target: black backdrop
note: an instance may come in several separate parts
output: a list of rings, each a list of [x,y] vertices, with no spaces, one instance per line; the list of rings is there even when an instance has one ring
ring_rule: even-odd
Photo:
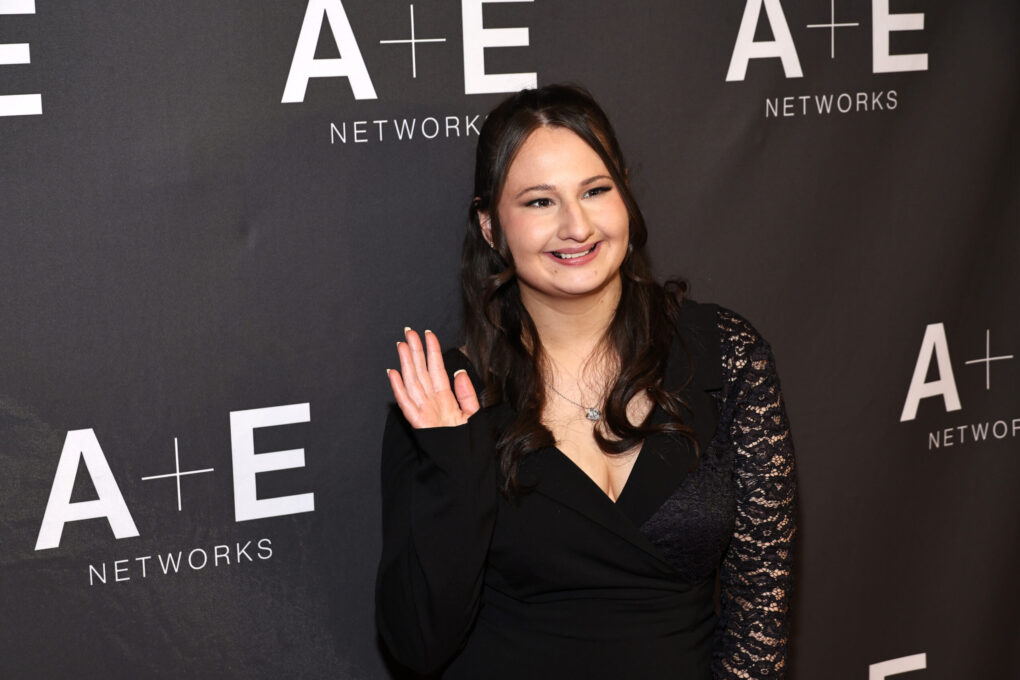
[[[432,328],[448,344],[456,339],[459,303],[456,274],[478,125],[506,89],[569,80],[586,84],[608,110],[625,147],[660,275],[685,275],[696,298],[729,306],[751,319],[775,347],[795,435],[801,491],[792,667],[797,678],[1020,678],[1019,499],[1020,381],[1020,152],[1020,11],[1016,2],[738,0],[715,3],[528,2],[319,0],[179,2],[0,0],[0,590],[0,677],[388,677],[373,632],[372,586],[380,542],[377,450],[389,391],[382,369],[396,364],[393,344],[404,325]],[[288,79],[330,65],[347,76],[310,78],[300,101],[282,102]],[[314,51],[294,59],[307,10]]]

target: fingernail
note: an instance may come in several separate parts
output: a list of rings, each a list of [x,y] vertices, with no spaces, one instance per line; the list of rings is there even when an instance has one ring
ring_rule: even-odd
[[[460,369],[456,371],[453,374],[455,378],[458,374],[462,373],[466,373],[466,370],[464,369]]]
[[[405,326],[403,330],[406,336],[406,334],[412,329],[408,326]]]
[[[432,331],[427,329],[423,332],[426,334],[432,334]]]
[[[387,368],[388,369],[385,369],[387,377],[389,377],[391,369]]]
[[[397,341],[396,344],[399,349],[399,347],[402,341]]]

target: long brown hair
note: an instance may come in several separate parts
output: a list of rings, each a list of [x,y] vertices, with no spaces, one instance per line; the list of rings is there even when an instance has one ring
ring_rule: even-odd
[[[625,453],[655,431],[674,431],[687,437],[697,446],[692,430],[681,422],[681,396],[663,389],[661,381],[674,334],[685,286],[672,280],[664,286],[654,280],[644,249],[648,235],[642,214],[628,187],[623,156],[609,119],[587,91],[571,85],[552,85],[536,89],[524,90],[506,99],[489,114],[480,132],[476,156],[474,192],[462,254],[461,277],[464,306],[464,336],[467,354],[483,379],[482,407],[508,402],[517,415],[501,432],[497,443],[498,462],[504,477],[503,493],[511,498],[520,492],[517,474],[521,460],[531,451],[556,443],[541,419],[545,398],[542,344],[534,324],[521,299],[513,260],[500,225],[497,207],[511,163],[527,137],[540,126],[562,127],[575,133],[600,156],[620,192],[629,216],[629,246],[620,270],[622,286],[619,304],[602,341],[602,350],[615,357],[619,369],[603,410],[609,438],[596,427],[594,435],[599,448],[609,454]],[[631,425],[625,412],[630,399],[643,392],[670,416],[670,423],[652,425],[652,410],[640,425]],[[485,240],[480,227],[479,211],[489,214],[492,246]]]

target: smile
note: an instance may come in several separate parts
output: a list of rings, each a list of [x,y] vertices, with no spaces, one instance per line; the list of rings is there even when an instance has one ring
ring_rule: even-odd
[[[572,260],[582,258],[592,253],[598,245],[597,242],[585,250],[574,252],[552,251],[550,254],[560,260]]]

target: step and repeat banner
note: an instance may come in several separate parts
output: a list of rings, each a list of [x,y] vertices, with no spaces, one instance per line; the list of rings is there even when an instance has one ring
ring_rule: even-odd
[[[374,630],[373,586],[380,545],[379,441],[390,395],[383,369],[397,365],[394,344],[405,325],[433,329],[447,346],[458,340],[458,254],[470,198],[474,147],[486,111],[517,88],[567,81],[587,85],[613,119],[630,164],[630,179],[647,217],[657,272],[688,279],[693,298],[723,304],[748,317],[774,346],[794,431],[801,493],[790,668],[792,678],[943,680],[1020,677],[1020,494],[1020,6],[1008,0],[731,0],[709,3],[518,0],[181,0],[177,2],[0,0],[0,676],[7,678],[387,678],[401,675],[386,662]]]

